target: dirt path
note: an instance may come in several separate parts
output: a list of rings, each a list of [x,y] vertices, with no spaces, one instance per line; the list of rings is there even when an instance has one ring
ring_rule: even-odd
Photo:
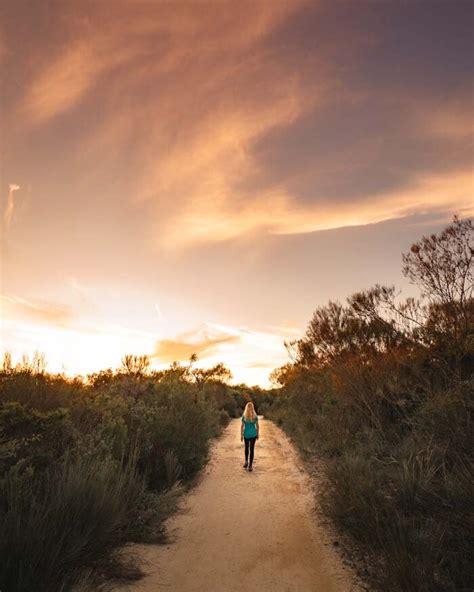
[[[243,446],[240,442],[240,420],[232,420],[221,438],[214,444],[210,461],[199,484],[183,499],[182,510],[166,523],[174,541],[165,546],[139,546],[138,551],[145,561],[146,578],[131,586],[119,587],[114,590],[145,592],[250,592],[256,590],[260,592],[347,592],[359,590],[352,575],[341,561],[322,527],[318,525],[313,509],[314,505],[309,478],[300,465],[295,449],[284,433],[270,421],[262,419],[261,424],[261,439],[257,442],[254,470],[251,474],[243,469]]]

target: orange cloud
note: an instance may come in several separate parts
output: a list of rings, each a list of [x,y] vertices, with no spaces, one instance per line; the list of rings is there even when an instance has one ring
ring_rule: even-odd
[[[91,87],[100,71],[101,65],[97,62],[92,43],[82,41],[67,49],[54,61],[43,70],[33,83],[20,108],[20,116],[27,119],[34,124],[44,123],[53,117],[73,107],[85,94]]]
[[[27,320],[42,324],[51,325],[58,327],[62,327],[66,326],[76,317],[70,308],[60,304],[42,301],[32,301],[22,298],[14,296],[0,295],[3,302],[3,315],[5,319],[14,319]]]
[[[174,361],[188,361],[192,354],[197,353],[199,365],[210,365],[222,362],[231,369],[235,382],[244,382],[268,386],[268,377],[271,370],[287,361],[287,354],[284,344],[284,336],[279,332],[267,332],[257,331],[247,328],[212,323],[208,323],[196,330],[185,333],[174,339],[163,339],[157,342],[151,357],[159,367]]]
[[[307,3],[297,0],[290,3],[242,3],[224,2],[200,7],[159,4],[137,7],[121,2],[109,11],[96,4],[86,26],[75,31],[73,43],[58,46],[56,55],[36,70],[28,92],[20,102],[19,115],[26,128],[47,123],[58,115],[66,114],[91,97],[104,104],[104,117],[92,127],[85,126],[78,154],[112,160],[132,141],[136,147],[138,167],[131,190],[136,200],[147,199],[152,202],[160,228],[161,244],[172,247],[178,243],[174,229],[186,224],[186,241],[221,240],[234,235],[228,228],[226,212],[239,209],[255,199],[257,209],[267,208],[268,197],[240,194],[235,186],[258,169],[251,149],[259,139],[276,129],[288,126],[315,105],[331,85],[321,65],[319,82],[309,82],[305,72],[316,65],[312,59],[298,60],[298,71],[290,59],[286,64],[278,52],[268,51],[264,41]],[[131,106],[131,99],[140,96],[140,104]],[[100,86],[105,77],[109,82],[106,90]]]
[[[241,51],[253,45],[270,33],[303,4],[300,0],[290,3],[239,5],[229,1],[201,7],[161,3],[137,5],[129,2],[117,2],[113,6],[96,4],[82,9],[76,5],[74,27],[70,33],[75,41],[59,45],[53,58],[35,68],[33,81],[21,102],[18,113],[25,126],[44,124],[54,117],[71,110],[87,97],[101,81],[104,76],[126,64],[131,65],[127,71],[118,71],[120,82],[119,94],[138,85],[146,85],[158,75],[177,70],[180,65],[218,54],[224,45],[230,50]],[[86,20],[87,26],[81,25],[81,14]],[[139,62],[133,63],[139,57]]]
[[[285,356],[282,339],[297,335],[297,329],[270,326],[267,333],[231,327],[178,334],[207,315],[206,302],[213,302],[219,319],[239,305],[238,319],[255,319],[253,304],[236,293],[217,311],[214,287],[222,281],[222,265],[236,254],[248,253],[241,269],[254,284],[271,285],[269,278],[290,278],[295,268],[267,253],[258,238],[265,234],[286,235],[367,224],[426,212],[430,221],[445,221],[454,211],[466,216],[473,212],[469,138],[472,123],[466,30],[461,28],[464,8],[450,7],[453,27],[443,27],[436,1],[421,19],[412,18],[418,7],[364,7],[358,3],[289,0],[285,1],[148,2],[125,0],[37,3],[33,6],[11,1],[2,11],[0,57],[7,81],[2,98],[3,132],[8,150],[5,166],[36,192],[9,247],[3,270],[8,293],[51,293],[61,276],[72,274],[96,287],[89,295],[98,299],[98,308],[91,312],[80,283],[73,282],[75,320],[67,330],[60,325],[69,323],[72,310],[52,302],[2,298],[2,305],[21,325],[49,335],[47,344],[58,360],[66,348],[58,344],[58,335],[69,331],[70,360],[77,364],[78,351],[90,361],[110,349],[116,357],[127,351],[151,352],[166,359],[186,359],[195,351],[210,364],[222,357],[240,377],[260,359],[277,366]],[[132,318],[138,331],[151,326],[151,335],[124,333],[114,346],[116,326],[93,351],[91,331],[83,323],[106,330],[105,318],[125,324]],[[7,229],[17,211],[12,187],[1,225]],[[186,276],[191,260],[201,267],[206,290]],[[293,315],[286,289],[274,297],[290,309],[282,315]],[[270,309],[261,323],[285,324]],[[165,318],[154,304],[156,291],[163,300]],[[136,285],[136,294],[125,296],[125,283]],[[137,303],[148,299],[149,319]],[[175,257],[176,251],[214,245]],[[240,244],[215,244],[237,238],[244,238]],[[254,368],[254,376],[262,377],[264,368]],[[48,233],[37,222],[47,219]]]
[[[235,344],[239,342],[239,337],[235,335],[229,335],[221,337],[207,337],[191,340],[186,336],[182,339],[163,339],[158,342],[152,356],[154,358],[161,363],[167,363],[175,361],[188,361],[192,354],[196,354],[199,359],[216,353],[222,345],[229,344]]]
[[[433,175],[416,179],[410,188],[376,195],[364,200],[348,203],[342,201],[311,206],[300,205],[284,188],[262,194],[250,201],[243,201],[238,209],[229,201],[213,202],[209,204],[191,203],[170,226],[169,232],[162,238],[175,247],[192,245],[201,242],[217,242],[252,232],[264,232],[272,234],[298,234],[345,227],[370,224],[426,212],[444,212],[446,221],[451,218],[454,211],[466,217],[474,214],[473,197],[474,176],[471,171],[442,175]]]
[[[124,189],[122,197],[153,212],[146,222],[155,247],[173,249],[227,240],[253,233],[291,234],[373,223],[432,210],[471,212],[472,178],[464,166],[441,172],[423,169],[408,173],[397,189],[373,191],[356,199],[346,199],[349,194],[325,196],[319,185],[331,174],[335,179],[359,167],[378,176],[376,155],[381,147],[378,130],[369,130],[363,141],[345,146],[343,155],[313,158],[302,172],[278,175],[258,157],[260,143],[293,127],[307,117],[315,116],[337,103],[343,114],[345,107],[367,102],[378,90],[350,81],[350,67],[370,45],[373,52],[376,34],[367,39],[360,31],[352,35],[344,28],[344,44],[336,37],[300,47],[293,36],[276,43],[277,34],[309,6],[318,12],[320,3],[296,2],[227,2],[190,4],[117,2],[76,7],[65,42],[54,45],[53,56],[38,60],[19,111],[26,128],[46,124],[59,115],[67,115],[86,102],[101,106],[101,116],[78,132],[75,157],[90,169],[119,170],[117,184]],[[468,108],[457,109],[456,101],[443,106],[414,94],[407,100],[405,88],[386,97],[376,95],[378,107],[388,104],[419,128],[419,134],[433,141],[466,139]],[[314,188],[315,200],[302,199],[291,185],[297,175],[308,176],[306,195]],[[328,6],[318,14],[323,22]],[[98,185],[97,200],[105,190]]]

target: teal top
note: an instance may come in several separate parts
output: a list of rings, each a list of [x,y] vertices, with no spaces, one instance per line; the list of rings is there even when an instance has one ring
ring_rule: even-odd
[[[257,429],[258,417],[257,417],[253,420],[245,420],[244,416],[242,414],[242,421],[244,424],[244,438],[253,438],[257,436]]]

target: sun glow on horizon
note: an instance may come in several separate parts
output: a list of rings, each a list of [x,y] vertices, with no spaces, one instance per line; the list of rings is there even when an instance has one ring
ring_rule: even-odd
[[[155,366],[187,361],[194,352],[203,366],[223,362],[232,370],[234,380],[267,385],[269,371],[289,361],[283,341],[300,336],[316,307],[378,283],[407,287],[401,274],[401,255],[419,236],[440,230],[454,215],[474,216],[472,157],[472,8],[463,2],[396,3],[369,3],[295,0],[242,2],[222,1],[201,3],[125,2],[7,2],[2,4],[0,62],[6,82],[2,95],[2,178],[0,183],[1,351],[11,351],[17,359],[38,350],[44,353],[52,371],[80,374],[120,365],[124,354],[149,355]]]
[[[286,362],[287,355],[283,343],[286,331],[272,332],[253,331],[246,328],[235,328],[208,323],[195,330],[165,338],[149,333],[118,326],[105,326],[101,328],[77,321],[74,327],[54,326],[30,321],[1,318],[0,329],[5,343],[12,343],[14,347],[3,346],[0,353],[10,352],[14,363],[20,361],[24,355],[31,356],[35,351],[45,356],[47,371],[73,376],[83,376],[109,368],[116,369],[120,367],[123,357],[128,354],[149,356],[152,369],[165,369],[173,362],[188,363],[191,353],[198,354],[197,367],[208,367],[221,362],[231,370],[233,376],[231,383],[244,383],[265,388],[270,386],[268,376],[272,369]]]

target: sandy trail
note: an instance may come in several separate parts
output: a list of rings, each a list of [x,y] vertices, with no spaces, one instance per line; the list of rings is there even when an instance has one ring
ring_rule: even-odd
[[[261,420],[261,438],[256,444],[254,470],[251,474],[243,469],[243,446],[240,441],[240,419],[232,421],[213,446],[210,460],[199,483],[182,501],[182,510],[168,520],[167,526],[173,541],[163,546],[152,545],[133,548],[144,560],[144,568],[148,575],[142,580],[132,585],[117,587],[113,590],[145,592],[244,592],[256,590],[260,592],[346,592],[359,590],[354,577],[340,559],[314,514],[314,501],[310,479],[300,464],[297,453],[286,435],[274,424],[268,420]]]

